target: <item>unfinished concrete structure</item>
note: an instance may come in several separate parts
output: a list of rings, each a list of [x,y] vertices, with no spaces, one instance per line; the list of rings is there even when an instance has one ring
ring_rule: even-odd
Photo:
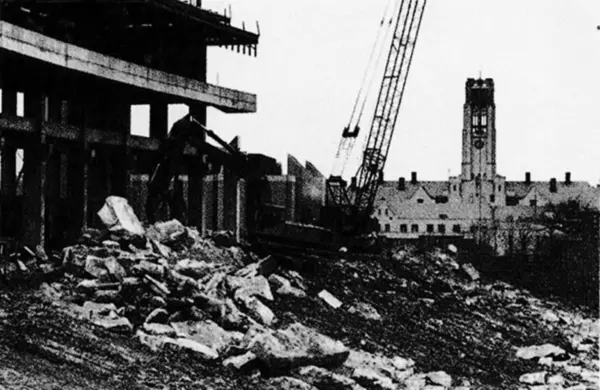
[[[80,0],[32,0],[25,2],[0,2],[0,86],[2,90],[1,141],[1,236],[14,238],[24,245],[59,245],[78,236],[81,228],[98,224],[96,213],[108,195],[131,196],[131,177],[137,174],[149,174],[154,166],[161,141],[168,131],[168,105],[184,103],[202,123],[206,123],[206,108],[211,106],[228,113],[251,113],[256,111],[256,95],[208,84],[206,80],[207,47],[211,45],[227,46],[249,54],[256,54],[258,34],[234,27],[228,17],[176,0],[107,0],[99,2]],[[220,151],[208,145],[203,157],[193,148],[187,147],[184,171],[187,177],[188,223],[202,228],[203,200],[203,175],[208,164],[219,165]],[[150,137],[133,136],[130,130],[130,109],[135,104],[150,104]],[[237,178],[231,177],[227,186],[235,193],[238,188]],[[24,159],[21,175],[17,170],[20,155]]]

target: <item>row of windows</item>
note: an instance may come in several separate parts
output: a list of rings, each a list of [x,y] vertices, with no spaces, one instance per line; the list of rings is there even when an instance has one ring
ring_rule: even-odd
[[[434,224],[426,224],[426,233],[435,233],[436,227]],[[411,233],[419,233],[420,229],[419,224],[411,224],[410,227]],[[437,224],[437,232],[440,233],[446,233],[446,224]],[[461,225],[455,223],[452,227],[452,233],[461,233]],[[408,233],[408,224],[400,224],[400,233]],[[385,224],[384,229],[385,232],[391,232],[391,224]]]

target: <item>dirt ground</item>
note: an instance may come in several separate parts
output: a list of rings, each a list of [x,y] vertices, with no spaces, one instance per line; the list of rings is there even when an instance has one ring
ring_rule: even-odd
[[[550,343],[565,349],[570,348],[562,327],[541,321],[538,308],[588,315],[579,309],[551,300],[539,300],[526,293],[485,277],[478,283],[471,283],[467,276],[441,266],[435,256],[427,254],[408,260],[392,259],[388,256],[316,255],[305,251],[279,251],[284,265],[296,268],[304,278],[308,294],[307,298],[282,297],[269,304],[283,326],[297,320],[352,347],[393,356],[397,355],[414,359],[419,372],[446,370],[457,383],[468,381],[472,389],[502,389],[519,388],[519,375],[540,370],[536,362],[520,360],[515,355],[517,347]],[[130,334],[116,335],[69,315],[69,307],[46,300],[35,287],[18,288],[4,287],[0,294],[0,389],[260,389],[264,381],[259,374],[242,375],[222,366],[222,359],[211,363],[200,361],[191,354],[168,352],[154,353],[143,346]],[[361,302],[371,304],[382,317],[381,321],[366,320],[348,311],[347,307]],[[334,310],[316,295],[325,288],[345,304]],[[597,345],[591,353],[598,355]]]

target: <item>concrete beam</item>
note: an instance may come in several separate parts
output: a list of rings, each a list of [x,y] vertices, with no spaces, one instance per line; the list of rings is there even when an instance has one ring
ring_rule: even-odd
[[[149,68],[63,42],[4,21],[0,21],[0,48],[14,53],[68,69],[167,95],[177,97],[181,100],[208,105],[229,113],[251,113],[256,112],[256,95],[212,85],[196,80]]]
[[[158,151],[162,140],[132,135],[128,137],[124,137],[123,133],[95,129],[85,128],[85,139],[88,144],[97,144],[111,146],[123,146],[125,141],[128,147],[135,150]],[[78,141],[81,137],[82,128],[77,126],[48,122],[42,122],[42,130],[46,137],[72,141]],[[35,130],[35,122],[32,118],[16,117],[0,118],[0,129],[10,132],[34,134]],[[225,153],[209,144],[206,144],[207,154],[218,159]],[[198,154],[197,149],[189,145],[184,149],[184,154],[188,156],[194,156]]]

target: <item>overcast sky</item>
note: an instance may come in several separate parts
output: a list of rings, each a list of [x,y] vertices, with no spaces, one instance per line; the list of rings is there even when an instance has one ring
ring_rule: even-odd
[[[416,170],[422,180],[447,180],[449,170],[453,175],[460,174],[462,118],[465,80],[469,77],[489,77],[495,79],[497,116],[497,170],[509,180],[523,180],[525,171],[531,171],[533,180],[564,179],[564,171],[571,171],[573,180],[584,180],[596,185],[600,178],[600,30],[600,0],[429,0],[426,10],[385,172],[386,180],[395,180]],[[222,114],[215,110],[209,110],[208,125],[228,140],[240,134],[243,150],[272,155],[285,164],[288,152],[302,161],[310,160],[328,177],[342,130],[349,118],[387,0],[305,0],[301,1],[279,0],[205,0],[204,5],[219,10],[231,3],[234,25],[245,21],[247,29],[256,30],[255,21],[259,20],[261,33],[258,58],[250,57],[218,48],[209,50],[208,80],[213,83],[258,94],[258,112],[254,114]],[[373,115],[371,111],[362,125],[364,132],[368,129]]]

